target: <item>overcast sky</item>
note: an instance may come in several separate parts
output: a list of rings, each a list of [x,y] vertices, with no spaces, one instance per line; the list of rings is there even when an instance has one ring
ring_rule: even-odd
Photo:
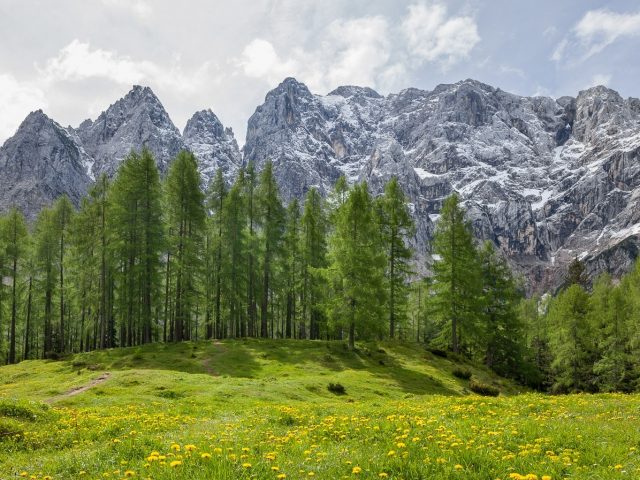
[[[0,143],[13,134],[25,115],[39,107],[61,124],[77,126],[84,119],[93,118],[137,84],[151,86],[180,130],[195,111],[210,107],[226,125],[232,127],[243,145],[247,120],[268,91],[289,75],[306,83],[313,92],[323,94],[343,84],[367,85],[385,94],[411,86],[429,90],[438,84],[473,78],[521,95],[576,95],[579,90],[597,84],[604,84],[627,96],[640,96],[640,3],[636,0],[603,1],[585,0],[224,0],[55,0],[0,0]]]

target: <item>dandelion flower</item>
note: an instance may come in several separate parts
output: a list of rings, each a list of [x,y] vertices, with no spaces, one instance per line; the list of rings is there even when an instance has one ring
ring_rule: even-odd
[[[178,466],[182,465],[182,461],[178,460],[173,460],[175,461],[170,462],[170,467],[174,468]]]
[[[354,474],[360,474],[362,472],[362,468],[358,466],[354,466],[356,467],[353,467],[352,472]]]
[[[201,458],[205,460],[207,460],[211,459],[211,454],[206,452],[205,452],[201,454]]]

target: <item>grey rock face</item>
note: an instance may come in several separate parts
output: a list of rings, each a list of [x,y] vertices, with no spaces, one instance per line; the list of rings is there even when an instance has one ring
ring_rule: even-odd
[[[64,194],[68,195],[71,201],[77,205],[92,180],[86,172],[91,160],[75,137],[39,110],[28,115],[12,138],[8,139],[0,149],[0,205],[4,211],[13,206],[21,208],[29,220],[33,220],[42,207],[50,205],[55,199]]]
[[[94,160],[91,172],[95,178],[102,173],[112,176],[116,172],[119,165],[132,149],[139,150],[145,146],[154,154],[161,172],[166,173],[169,162],[185,145],[179,132],[155,94],[147,87],[135,86],[127,95],[113,104],[94,121],[87,120],[80,125],[76,131],[87,152]]]
[[[604,269],[619,273],[630,265],[638,250],[640,181],[640,102],[636,99],[625,100],[609,88],[597,87],[579,93],[577,98],[520,97],[472,80],[438,86],[432,91],[410,89],[384,97],[369,89],[347,86],[338,88],[326,96],[313,95],[303,84],[288,78],[268,95],[249,121],[244,156],[258,165],[272,159],[285,198],[300,197],[313,185],[326,193],[342,172],[350,181],[367,180],[374,193],[381,193],[385,181],[397,175],[408,196],[418,226],[414,244],[426,252],[443,199],[454,191],[461,195],[478,236],[495,242],[521,271],[533,280],[533,288],[552,288],[560,283],[567,263],[577,255],[585,260],[593,274]]]
[[[271,159],[285,200],[302,197],[313,185],[326,195],[342,173],[352,182],[366,180],[374,194],[380,194],[387,180],[397,175],[408,197],[418,230],[412,244],[429,259],[430,242],[444,197],[456,191],[463,199],[477,235],[494,242],[526,276],[533,289],[550,289],[561,283],[567,264],[576,256],[584,260],[592,274],[607,270],[617,275],[631,266],[640,249],[640,99],[624,99],[614,91],[600,86],[580,92],[575,98],[520,97],[470,79],[426,91],[412,88],[384,97],[369,88],[342,85],[325,96],[312,94],[305,85],[290,77],[270,92],[249,120],[242,156],[233,135],[209,109],[195,113],[181,136],[152,90],[138,86],[93,121],[87,120],[76,129],[65,129],[38,111],[26,118],[16,135],[0,148],[0,210],[15,204],[24,208],[30,216],[65,192],[77,203],[94,177],[103,172],[112,175],[129,151],[146,146],[155,154],[162,172],[180,149],[187,148],[198,157],[205,186],[220,167],[229,182],[243,164],[254,161],[258,168]]]
[[[242,157],[236,140],[231,129],[224,127],[216,115],[210,110],[203,110],[196,113],[187,123],[183,133],[183,139],[186,146],[199,160],[199,169],[204,181],[207,185],[214,177],[218,169],[221,169],[226,180],[231,183],[242,165]]]
[[[102,173],[113,176],[124,158],[133,150],[139,150],[145,146],[153,152],[161,172],[165,174],[170,162],[182,148],[191,150],[199,160],[199,167],[206,186],[218,168],[222,168],[226,178],[230,180],[243,162],[231,129],[225,129],[216,116],[209,110],[197,112],[188,123],[183,137],[173,124],[161,103],[148,87],[135,86],[126,96],[112,105],[94,121],[86,120],[77,128],[63,128],[40,111],[31,113],[24,121],[15,136],[6,141],[0,149],[0,212],[16,204],[32,219],[43,206],[47,205],[64,193],[77,205],[91,183]]]

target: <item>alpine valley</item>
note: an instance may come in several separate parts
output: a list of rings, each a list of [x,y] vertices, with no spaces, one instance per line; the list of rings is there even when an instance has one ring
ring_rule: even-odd
[[[284,199],[300,198],[314,185],[326,196],[343,173],[350,182],[366,180],[374,194],[380,194],[386,181],[396,175],[410,201],[417,228],[413,242],[418,251],[427,252],[443,200],[454,191],[461,195],[477,236],[492,240],[527,277],[532,290],[551,290],[560,284],[570,261],[577,257],[583,261],[591,275],[607,270],[616,276],[630,269],[638,253],[640,226],[640,99],[623,99],[617,92],[601,86],[578,92],[577,97],[521,97],[473,80],[438,86],[431,91],[410,88],[385,97],[366,87],[342,86],[324,96],[311,93],[305,85],[289,77],[269,93],[249,119],[245,144],[241,151],[231,129],[225,128],[211,109],[195,113],[181,134],[150,87],[137,86],[93,120],[86,120],[77,127],[63,127],[41,111],[32,112],[0,149],[0,211],[16,205],[32,220],[41,208],[65,193],[76,205],[99,174],[113,175],[124,158],[132,149],[149,148],[156,158],[161,172],[166,172],[168,163],[183,148],[195,153],[204,183],[208,185],[219,167],[230,182],[242,166],[254,161],[259,170],[266,160],[271,160]],[[429,253],[418,257],[420,265],[429,265]]]

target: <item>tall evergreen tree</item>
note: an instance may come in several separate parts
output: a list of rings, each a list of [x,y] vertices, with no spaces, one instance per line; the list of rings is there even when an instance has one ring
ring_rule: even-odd
[[[70,230],[74,209],[68,197],[64,195],[55,202],[53,208],[54,225],[58,248],[57,264],[58,272],[58,288],[59,304],[58,343],[57,348],[60,353],[66,352],[69,341],[67,334],[68,325],[65,324],[65,316],[69,307],[66,302],[65,295],[67,293],[65,287],[65,269],[66,265],[65,256],[69,244]]]
[[[52,209],[44,208],[38,215],[35,225],[35,249],[36,283],[38,291],[43,295],[42,303],[43,307],[43,343],[42,350],[43,358],[51,357],[54,353],[56,333],[53,322],[54,316],[54,298],[57,282],[57,275],[56,260],[58,256],[58,247],[55,218]]]
[[[332,271],[334,278],[334,284],[338,294],[333,302],[333,318],[338,324],[347,328],[349,349],[354,349],[356,333],[364,338],[380,334],[382,329],[381,321],[385,305],[384,274],[385,256],[373,201],[368,191],[367,183],[362,183],[354,186],[350,191],[346,202],[338,208],[335,214],[335,230],[331,238]]]
[[[298,300],[300,296],[301,264],[301,214],[298,201],[295,198],[289,205],[287,210],[286,227],[284,237],[284,245],[283,266],[286,288],[286,313],[284,337],[292,339],[294,328],[297,322],[298,305]]]
[[[524,353],[525,349],[524,339],[525,335],[525,330],[517,311],[517,307],[521,296],[511,271],[505,259],[497,254],[492,243],[486,240],[480,253],[481,273],[482,277],[483,327],[486,347],[484,359],[487,366],[502,375],[517,378],[521,372],[525,359]]]
[[[405,322],[408,295],[409,291],[408,279],[412,269],[410,263],[413,254],[406,241],[415,233],[415,227],[407,205],[406,198],[398,182],[397,177],[393,177],[385,186],[384,195],[379,199],[380,219],[380,224],[387,257],[386,280],[388,290],[389,334],[391,338],[395,337],[397,324]]]
[[[25,221],[22,213],[15,208],[12,208],[3,220],[1,228],[4,239],[5,256],[8,268],[9,276],[11,280],[11,313],[9,335],[9,350],[7,359],[7,363],[11,364],[16,363],[17,358],[16,353],[16,332],[18,305],[18,284],[20,280],[21,269],[25,259],[27,249],[28,235]]]
[[[470,224],[465,218],[465,213],[456,194],[453,194],[444,201],[440,217],[437,224],[433,242],[434,251],[436,260],[433,265],[434,275],[434,290],[433,305],[434,311],[444,326],[443,333],[448,333],[450,337],[449,346],[453,352],[459,353],[465,341],[468,346],[480,337],[479,332],[482,307],[480,300],[481,290],[480,270]]]
[[[223,211],[224,201],[227,194],[227,189],[221,169],[217,169],[215,180],[210,185],[207,200],[207,207],[209,212],[206,245],[206,305],[206,338],[211,338],[218,335],[221,318],[222,296],[222,281],[223,227]]]
[[[143,149],[140,154],[133,152],[123,161],[110,190],[110,210],[112,218],[112,240],[110,244],[117,263],[117,288],[118,311],[120,319],[119,337],[121,346],[129,346],[152,341],[155,299],[160,289],[160,256],[164,243],[163,227],[161,211],[161,189],[158,171],[155,160],[149,150]]]
[[[559,392],[584,391],[592,391],[594,387],[592,381],[591,373],[594,357],[593,333],[589,323],[589,298],[587,293],[579,284],[573,284],[555,298],[550,307],[549,316],[549,322],[553,333],[551,337],[551,344],[554,357],[552,368],[555,376],[553,390]]]
[[[253,161],[250,161],[244,173],[244,190],[243,192],[247,225],[248,230],[246,238],[247,242],[247,249],[246,251],[248,264],[246,273],[247,279],[247,327],[249,336],[255,336],[257,333],[257,301],[259,285],[258,274],[259,270],[257,253],[259,250],[258,225],[260,220],[260,211],[259,198],[256,197],[258,185],[258,176]]]
[[[172,271],[175,276],[174,302],[175,328],[172,337],[176,342],[191,338],[191,328],[197,296],[198,277],[201,270],[201,250],[205,223],[204,196],[200,188],[200,179],[197,167],[197,161],[192,153],[185,151],[181,151],[173,162],[169,170],[166,183],[167,206],[168,210],[167,221],[170,233],[169,239],[174,265]]]
[[[323,200],[316,188],[311,188],[306,194],[303,214],[301,220],[302,266],[302,319],[298,333],[299,338],[306,338],[306,325],[309,325],[309,338],[319,340],[321,327],[324,319],[323,299],[324,285],[324,278],[321,274],[321,269],[327,268],[327,240],[328,222],[323,205]]]
[[[285,223],[285,211],[280,199],[278,187],[274,176],[272,163],[267,161],[261,173],[257,193],[260,210],[262,267],[262,293],[261,300],[260,333],[261,337],[265,338],[269,336],[268,320],[269,316],[269,304],[271,289],[271,281],[274,276],[275,260],[280,253]]]
[[[222,265],[222,277],[226,280],[223,286],[223,295],[225,299],[228,312],[229,323],[225,325],[220,325],[220,331],[218,337],[226,337],[227,335],[240,336],[241,330],[241,325],[244,321],[243,308],[246,289],[246,265],[247,233],[245,227],[245,199],[243,194],[244,188],[244,173],[241,169],[236,180],[223,201],[222,220],[222,245],[224,245]]]

